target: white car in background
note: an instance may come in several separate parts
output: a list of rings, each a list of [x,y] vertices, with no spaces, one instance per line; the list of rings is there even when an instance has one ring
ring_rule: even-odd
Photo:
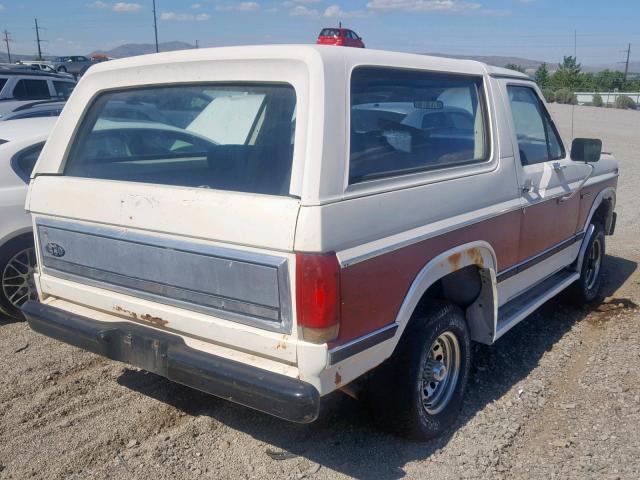
[[[12,120],[0,122],[0,316],[4,314],[16,318],[20,318],[20,306],[29,299],[38,299],[32,277],[35,266],[35,253],[33,247],[32,220],[25,210],[25,201],[31,172],[49,133],[58,117],[37,118]]]

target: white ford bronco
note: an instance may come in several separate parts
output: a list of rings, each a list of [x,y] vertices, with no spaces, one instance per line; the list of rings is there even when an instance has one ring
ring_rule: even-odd
[[[600,140],[576,139],[570,145],[561,138],[537,86],[525,75],[476,62],[379,51],[312,46],[267,46],[194,50],[145,56],[95,65],[79,82],[44,148],[32,176],[27,208],[32,213],[39,267],[35,280],[42,303],[30,301],[22,308],[33,330],[119,361],[126,362],[200,390],[296,422],[312,422],[319,414],[320,398],[337,389],[365,385],[380,423],[418,440],[435,437],[451,424],[460,408],[470,369],[472,341],[490,345],[547,300],[567,288],[581,301],[594,300],[599,289],[606,234],[614,232],[618,167],[612,155],[602,154]]]

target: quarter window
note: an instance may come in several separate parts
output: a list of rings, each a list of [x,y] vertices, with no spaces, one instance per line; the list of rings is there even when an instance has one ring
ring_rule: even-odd
[[[463,165],[488,160],[489,154],[488,125],[482,91],[482,77],[371,67],[361,67],[353,71],[351,83],[351,107],[349,183],[353,183]]]
[[[75,86],[75,84],[71,82],[54,81],[53,83],[58,98],[68,99]]]
[[[19,177],[28,184],[32,172],[39,156],[44,145],[44,141],[19,153],[13,158],[11,163],[14,170]]]
[[[565,157],[565,151],[555,126],[536,92],[529,87],[511,85],[507,87],[518,145],[520,160],[523,165],[531,165],[559,159]]]

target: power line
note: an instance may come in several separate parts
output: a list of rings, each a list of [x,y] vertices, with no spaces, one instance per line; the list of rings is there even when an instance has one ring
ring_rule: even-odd
[[[12,63],[11,56],[10,48],[9,44],[11,41],[11,39],[9,37],[9,32],[5,29],[3,33],[4,33],[4,41],[6,45],[7,54],[8,58],[8,63]]]
[[[154,25],[155,41],[155,45],[156,53],[160,52],[159,51],[158,40],[157,23],[156,8],[156,4],[155,0],[153,0],[153,11]]]

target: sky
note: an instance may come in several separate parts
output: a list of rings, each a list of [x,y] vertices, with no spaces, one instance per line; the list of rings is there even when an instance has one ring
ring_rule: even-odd
[[[574,31],[576,32],[578,60],[585,65],[601,65],[623,61],[628,43],[632,44],[632,60],[640,60],[640,0],[461,0],[266,0],[244,1],[218,0],[156,0],[159,41],[184,41],[204,47],[250,44],[289,43],[313,43],[321,27],[337,25],[340,20],[364,38],[367,47],[408,52],[516,56],[556,63],[574,52]],[[35,16],[42,28],[43,54],[54,55],[84,54],[97,50],[107,50],[125,43],[153,43],[152,0],[0,0],[0,31],[9,30],[12,52],[26,54],[37,53],[34,25]]]

